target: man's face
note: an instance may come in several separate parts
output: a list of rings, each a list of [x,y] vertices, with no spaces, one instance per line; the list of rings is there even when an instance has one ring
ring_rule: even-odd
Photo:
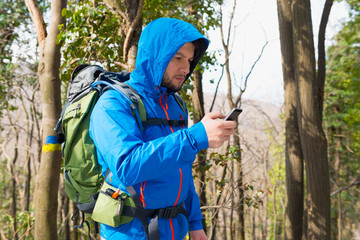
[[[180,90],[182,86],[185,81],[186,76],[190,71],[190,63],[193,61],[195,48],[194,44],[190,42],[184,44],[174,56],[168,65],[163,76],[161,86],[166,87],[170,90],[176,92]]]

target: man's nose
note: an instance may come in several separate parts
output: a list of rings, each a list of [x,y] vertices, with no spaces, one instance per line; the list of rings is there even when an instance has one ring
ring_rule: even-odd
[[[185,63],[182,63],[180,70],[180,71],[186,75],[189,74],[190,70],[190,62],[186,61],[183,62]]]

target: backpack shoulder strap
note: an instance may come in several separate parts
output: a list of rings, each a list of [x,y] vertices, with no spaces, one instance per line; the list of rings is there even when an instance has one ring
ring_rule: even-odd
[[[115,76],[116,78],[116,75],[106,74],[102,74],[99,76],[99,80],[94,83],[93,83],[92,87],[96,89],[99,84],[103,84],[107,86],[108,87],[102,88],[101,89],[101,94],[105,91],[110,88],[115,90],[125,97],[132,110],[133,114],[134,115],[136,119],[141,132],[143,132],[143,124],[146,120],[146,113],[145,108],[140,96],[135,89],[132,88],[129,84],[125,83],[113,78]]]
[[[188,126],[188,122],[187,119],[177,120],[170,120],[163,118],[147,118],[145,122],[143,122],[144,127],[145,126],[156,125],[169,125],[174,127],[179,126]],[[187,115],[187,110],[186,105],[184,101],[178,93],[175,93],[174,96],[175,99],[178,104],[185,114]]]
[[[187,110],[186,105],[183,99],[181,98],[180,94],[176,93],[174,95],[175,99],[183,111],[183,112],[187,114]]]

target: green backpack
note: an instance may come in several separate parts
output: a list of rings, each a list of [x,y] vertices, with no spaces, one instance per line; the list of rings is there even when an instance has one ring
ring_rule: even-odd
[[[83,215],[83,219],[80,225],[75,227],[82,228],[84,223],[89,224],[85,220],[84,213],[92,214],[97,200],[102,187],[105,182],[102,174],[101,167],[97,161],[96,149],[92,140],[89,134],[89,128],[91,112],[102,93],[109,89],[114,89],[126,97],[136,119],[141,132],[143,132],[143,127],[150,125],[187,125],[187,120],[172,120],[152,118],[147,118],[144,105],[138,93],[125,82],[129,79],[130,73],[126,72],[115,73],[106,71],[101,66],[84,64],[77,67],[72,74],[68,92],[68,96],[60,117],[54,129],[57,135],[58,142],[62,144],[63,164],[63,168],[66,194],[75,203],[78,209],[72,218],[74,220],[78,215],[80,211]],[[138,197],[133,189],[127,189],[131,193],[136,194],[130,198],[125,199],[123,205],[133,207],[139,203]],[[179,95],[175,93],[175,99],[183,110],[186,111],[185,104]],[[132,221],[131,217],[120,222],[120,224]]]

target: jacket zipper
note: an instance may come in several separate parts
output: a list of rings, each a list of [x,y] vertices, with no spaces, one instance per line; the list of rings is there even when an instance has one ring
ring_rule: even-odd
[[[160,98],[159,100],[160,104],[164,111],[166,116],[167,120],[170,120],[167,110],[168,110],[167,97],[167,95],[165,94],[163,94]],[[180,197],[181,193],[182,186],[183,176],[181,168],[179,168],[180,176],[180,183],[178,195],[174,205],[174,207],[176,206]],[[172,220],[170,217],[169,221],[172,234],[172,240],[176,239],[175,238],[173,225]],[[163,105],[162,100],[162,98],[165,96],[165,106]],[[174,132],[174,131],[171,125],[169,125],[170,128],[172,133]],[[182,119],[182,115],[180,115],[180,119]]]

